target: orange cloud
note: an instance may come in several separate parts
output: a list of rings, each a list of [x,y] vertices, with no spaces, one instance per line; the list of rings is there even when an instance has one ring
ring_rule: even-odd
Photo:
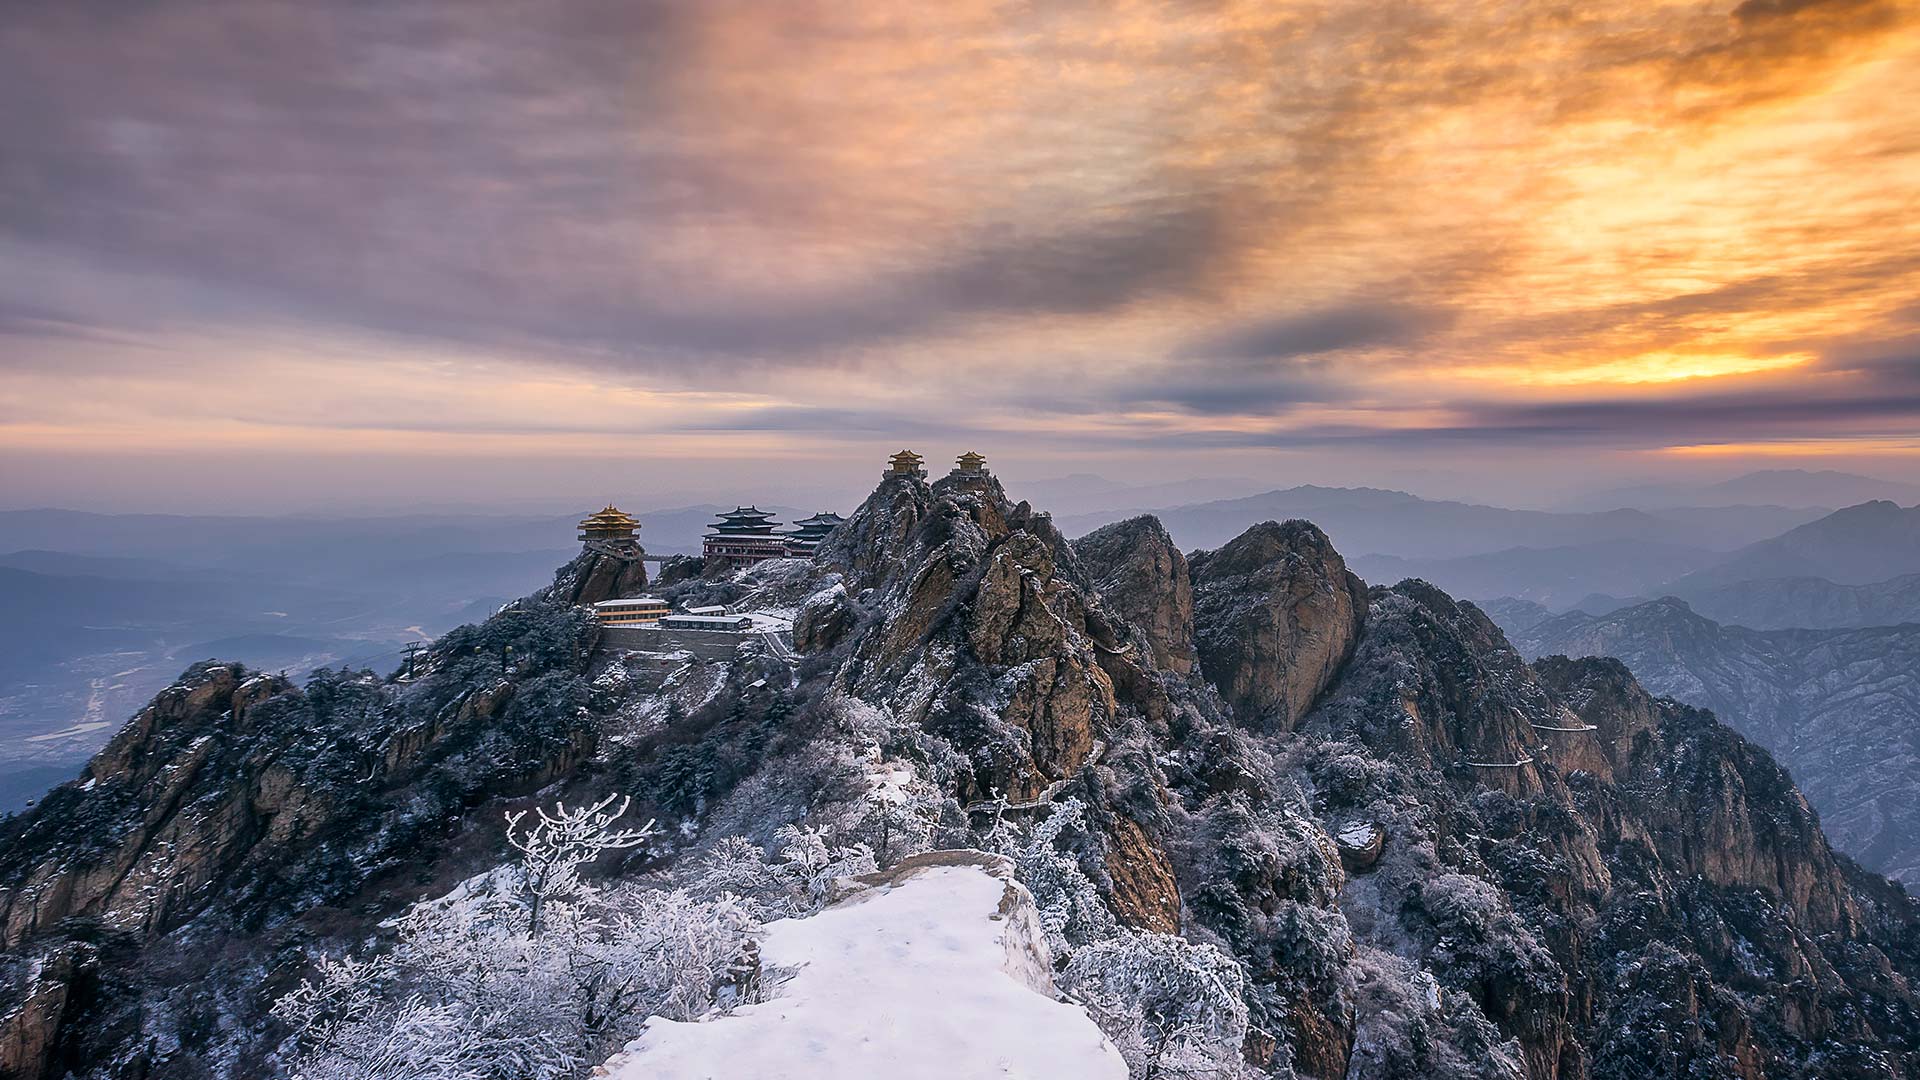
[[[310,414],[401,451],[548,438],[556,448],[622,431],[678,441],[687,430],[732,431],[753,447],[823,445],[940,422],[1016,440],[1272,442],[1558,437],[1567,425],[1500,409],[1558,404],[1596,430],[1617,422],[1621,448],[1709,445],[1691,425],[1722,424],[1741,447],[1780,410],[1868,439],[1920,420],[1894,364],[1856,365],[1838,390],[1836,355],[1913,353],[1912,282],[1920,273],[1920,27],[1911,6],[1882,0],[1746,0],[1740,3],[1222,2],[1011,6],[979,0],[927,5],[588,3],[550,14],[490,0],[452,7],[396,2],[383,19],[348,24],[316,6],[264,1],[235,6],[228,21],[150,4],[89,21],[50,7],[21,17],[0,46],[0,70],[47,107],[0,120],[13,159],[0,182],[0,270],[36,269],[16,311],[0,306],[0,444],[124,438],[132,420],[153,448],[277,437],[325,450]],[[1591,402],[1672,405],[1628,423]],[[1694,395],[1760,395],[1692,412]],[[57,392],[92,371],[85,401]]]

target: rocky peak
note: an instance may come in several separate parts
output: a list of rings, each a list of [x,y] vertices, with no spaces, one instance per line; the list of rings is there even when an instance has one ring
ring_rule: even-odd
[[[1660,711],[1657,702],[1618,661],[1591,657],[1575,661],[1562,656],[1544,658],[1534,664],[1532,669],[1566,708],[1564,716],[1547,737],[1557,750],[1557,762],[1564,771],[1584,770],[1609,780],[1629,769],[1637,743],[1659,727]]]
[[[1457,602],[1426,582],[1411,580],[1371,593],[1366,633],[1339,685],[1329,693],[1317,723],[1325,731],[1361,739],[1380,750],[1454,773],[1464,782],[1485,785],[1517,794],[1539,790],[1548,780],[1549,747],[1540,728],[1565,726],[1563,708],[1532,674],[1495,624],[1471,603]]]
[[[1158,519],[1148,514],[1106,526],[1074,542],[1073,546],[1102,600],[1135,631],[1134,643],[1155,668],[1185,675],[1195,667],[1193,588],[1187,560]]]
[[[642,593],[648,585],[648,577],[643,557],[645,552],[636,544],[614,545],[588,542],[576,558],[558,570],[551,590],[554,598],[570,605],[592,605],[604,600],[634,596]]]
[[[1259,523],[1216,551],[1195,556],[1191,563],[1194,586],[1193,607],[1198,659],[1203,673],[1219,690],[1241,722],[1264,731],[1292,731],[1352,652],[1366,617],[1366,590],[1320,529],[1305,521]]]
[[[874,587],[903,572],[914,560],[913,548],[922,523],[933,513],[934,501],[931,485],[917,476],[905,475],[885,478],[867,499],[839,526],[821,542],[814,559],[845,573],[851,591]]]
[[[204,805],[199,798],[211,785],[238,778],[221,776],[228,748],[254,730],[253,714],[270,700],[295,691],[287,679],[247,673],[237,664],[202,663],[191,668],[131,720],[88,765],[80,780],[54,790],[34,812],[13,822],[17,829],[0,848],[0,880],[11,883],[0,891],[0,945],[10,947],[73,916],[97,917],[123,928],[148,933],[177,921],[218,874],[240,827],[229,807]]]
[[[795,641],[840,657],[839,676],[855,693],[890,700],[897,712],[936,727],[968,752],[975,770],[966,798],[1005,796],[1018,802],[1079,771],[1117,710],[1113,682],[1100,663],[1097,640],[1108,628],[1073,551],[1046,515],[1007,499],[998,481],[990,477],[944,478],[930,485],[914,477],[888,477],[822,548],[817,563],[836,576],[801,613]]]

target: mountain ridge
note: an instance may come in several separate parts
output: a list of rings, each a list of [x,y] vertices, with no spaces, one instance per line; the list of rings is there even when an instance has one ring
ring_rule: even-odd
[[[1783,769],[1708,714],[1649,696],[1617,662],[1525,663],[1481,610],[1417,581],[1366,589],[1314,524],[1265,521],[1217,550],[1183,556],[1159,521],[1137,518],[1078,542],[987,477],[885,480],[807,562],[785,559],[710,577],[683,559],[650,583],[589,552],[559,570],[552,587],[434,643],[412,679],[332,672],[301,688],[229,665],[198,665],[140,714],[88,768],[29,814],[0,821],[0,977],[33,1007],[5,1018],[0,1063],[31,1076],[267,1076],[283,1033],[265,1013],[259,985],[286,986],[307,961],[368,939],[409,897],[434,896],[499,860],[499,808],[625,789],[671,828],[671,841],[625,871],[673,864],[732,832],[764,841],[783,822],[861,835],[880,768],[912,770],[931,846],[980,846],[1078,803],[1086,826],[1050,842],[1048,866],[1086,875],[1109,922],[1220,947],[1245,970],[1249,1066],[1278,1077],[1625,1077],[1690,1066],[1730,1075],[1892,1077],[1920,1064],[1920,906],[1834,853]],[[748,642],[730,661],[691,661],[662,681],[605,648],[578,603],[631,587],[693,602],[794,612],[792,660]],[[1114,932],[1086,909],[1052,908],[1067,950]],[[1026,880],[1046,905],[1058,878]]]
[[[1867,865],[1916,887],[1920,881],[1920,728],[1920,624],[1828,630],[1786,629],[1765,631],[1721,624],[1695,611],[1681,598],[1667,597],[1597,616],[1578,612],[1543,618],[1517,618],[1513,638],[1525,654],[1609,655],[1626,662],[1651,689],[1732,718],[1731,723],[1790,763],[1836,841]]]

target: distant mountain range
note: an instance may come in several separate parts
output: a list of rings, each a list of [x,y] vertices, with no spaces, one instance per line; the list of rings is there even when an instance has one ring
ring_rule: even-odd
[[[1816,577],[1844,585],[1864,585],[1920,572],[1920,506],[1904,508],[1890,501],[1875,501],[1851,506],[1771,538],[1755,542],[1709,567],[1677,579],[1666,591],[1684,596],[1697,591],[1743,581],[1782,578]]]
[[[292,672],[393,651],[401,642],[482,617],[505,598],[529,592],[573,552],[575,514],[423,514],[357,518],[100,514],[63,510],[0,511],[0,633],[0,769],[89,752],[103,735],[89,726],[97,715],[120,715],[171,677],[207,642],[242,637],[257,644],[245,654]],[[1821,510],[1738,505],[1564,513],[1431,500],[1388,489],[1303,486],[1255,495],[1188,503],[1158,513],[1181,548],[1214,547],[1262,519],[1305,518],[1324,528],[1362,576],[1379,584],[1416,576],[1478,602],[1510,595],[1559,611],[1577,603],[1599,612],[1667,591],[1679,592],[1708,614],[1755,627],[1853,625],[1915,618],[1920,583],[1863,586],[1862,575],[1920,574],[1913,511],[1874,502],[1823,517]],[[1070,535],[1085,533],[1138,507],[1245,488],[1246,478],[1139,485],[1072,476],[1018,486],[1014,494],[1089,511],[1062,514],[1057,523]],[[645,546],[656,554],[694,552],[720,503],[637,510]],[[822,507],[766,506],[787,521]],[[27,742],[57,730],[71,733],[47,742]]]
[[[1655,511],[1628,509],[1572,513],[1514,509],[1452,501],[1427,500],[1404,492],[1369,488],[1333,488],[1308,485],[1232,499],[1157,508],[1117,509],[1059,517],[1058,525],[1070,535],[1079,535],[1147,509],[1162,521],[1177,543],[1186,548],[1213,548],[1262,520],[1307,519],[1321,527],[1345,551],[1410,559],[1453,559],[1518,548],[1553,549],[1626,542],[1727,552],[1821,517],[1820,510],[1759,506],[1680,508]]]
[[[1370,582],[1389,585],[1411,577],[1426,580],[1457,596],[1482,601],[1502,597],[1526,599],[1559,611],[1597,594],[1634,597],[1676,577],[1712,564],[1724,555],[1702,548],[1633,540],[1548,548],[1515,548],[1449,559],[1413,559],[1384,555],[1362,555],[1349,561],[1350,568]]]
[[[1622,660],[1643,684],[1658,693],[1711,710],[1725,722],[1771,750],[1787,766],[1819,812],[1829,837],[1868,867],[1920,888],[1920,624],[1835,630],[1759,630],[1723,625],[1694,611],[1681,599],[1665,598],[1597,616],[1576,612],[1550,617],[1527,603],[1498,603],[1487,608],[1524,655],[1610,656]]]
[[[1250,477],[1199,477],[1147,484],[1128,483],[1085,472],[1056,477],[1005,481],[1009,496],[1048,510],[1058,518],[1089,514],[1118,513],[1114,521],[1131,515],[1129,509],[1247,496],[1268,486]]]
[[[1771,505],[1832,509],[1875,500],[1889,500],[1906,504],[1920,502],[1920,484],[1829,470],[1816,471],[1790,469],[1757,471],[1719,481],[1703,483],[1672,483],[1616,488],[1585,497],[1582,501],[1586,505],[1629,506],[1651,509],[1680,506]]]
[[[1909,574],[1866,585],[1840,585],[1822,578],[1809,577],[1748,580],[1710,588],[1685,590],[1683,597],[1694,610],[1717,621],[1760,630],[1795,628],[1825,629],[1879,626],[1920,622],[1920,574]]]
[[[1555,612],[1577,608],[1596,615],[1658,596],[1678,596],[1714,619],[1755,629],[1861,627],[1920,620],[1920,507],[1903,508],[1889,502],[1871,502],[1839,510],[1730,552],[1654,541],[1623,539],[1558,547],[1518,547],[1452,558],[1413,558],[1375,554],[1355,557],[1350,565],[1370,582],[1389,584],[1412,576],[1484,604],[1503,598],[1531,601]]]

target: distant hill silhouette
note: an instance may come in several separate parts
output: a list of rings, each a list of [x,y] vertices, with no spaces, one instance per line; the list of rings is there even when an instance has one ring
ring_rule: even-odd
[[[1613,489],[1585,499],[1586,504],[1635,506],[1648,509],[1678,506],[1759,505],[1836,508],[1874,500],[1892,500],[1904,503],[1920,502],[1920,484],[1830,470],[1781,469],[1756,471],[1717,482],[1652,484]]]
[[[1713,566],[1678,578],[1665,590],[1681,596],[1742,581],[1785,578],[1819,578],[1845,585],[1864,585],[1920,572],[1920,506],[1904,508],[1890,501],[1876,500],[1843,509],[1772,538],[1751,544]]]
[[[1778,507],[1710,507],[1649,511],[1622,509],[1575,513],[1514,509],[1452,501],[1430,500],[1395,490],[1305,485],[1256,495],[1152,510],[1182,547],[1216,547],[1258,521],[1302,518],[1318,524],[1342,549],[1356,554],[1429,559],[1459,558],[1516,548],[1547,549],[1626,541],[1728,551],[1812,520],[1819,512]],[[1080,535],[1132,514],[1115,511],[1059,516],[1060,527],[1070,535]]]

